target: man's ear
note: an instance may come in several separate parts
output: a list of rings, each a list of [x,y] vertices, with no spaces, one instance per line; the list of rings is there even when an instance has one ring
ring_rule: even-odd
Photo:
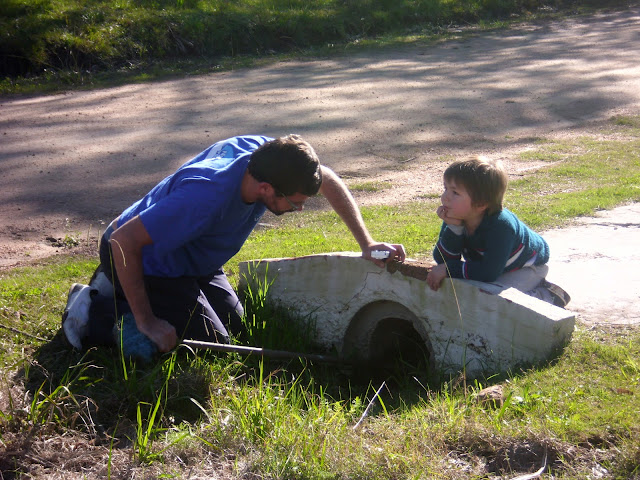
[[[265,202],[272,197],[273,193],[273,187],[269,183],[265,182],[260,182],[256,180],[251,177],[252,181],[247,184],[243,191],[242,198],[247,203],[253,203],[257,201]]]
[[[275,195],[275,190],[273,186],[270,183],[266,182],[258,182],[256,188],[259,194],[262,196],[270,195],[273,192]]]

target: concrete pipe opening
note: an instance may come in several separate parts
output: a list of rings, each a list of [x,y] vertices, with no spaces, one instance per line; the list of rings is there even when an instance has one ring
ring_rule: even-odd
[[[426,329],[425,323],[403,305],[392,301],[379,301],[368,304],[358,311],[351,321],[345,335],[343,346],[343,354],[368,371],[378,372],[378,376],[385,376],[399,372],[407,374],[422,374],[431,372],[434,364],[434,353]]]

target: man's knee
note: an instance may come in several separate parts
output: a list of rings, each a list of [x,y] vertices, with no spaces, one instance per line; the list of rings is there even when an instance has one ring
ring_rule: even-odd
[[[97,292],[92,298],[89,310],[89,317],[87,337],[83,342],[83,347],[87,348],[95,346],[113,346],[115,343],[113,332],[116,321],[124,315],[131,312],[127,303],[120,300],[114,300],[114,296],[105,296]]]

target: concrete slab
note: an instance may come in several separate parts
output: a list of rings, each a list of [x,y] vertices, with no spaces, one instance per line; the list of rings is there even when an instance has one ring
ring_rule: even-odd
[[[255,288],[255,280],[271,282],[268,293],[271,300],[304,316],[313,316],[316,321],[317,341],[328,349],[334,349],[346,358],[353,357],[373,362],[382,361],[388,356],[412,350],[417,346],[425,347],[431,367],[443,372],[455,372],[464,367],[469,376],[506,371],[520,365],[543,361],[554,355],[569,340],[574,328],[575,317],[573,313],[538,300],[513,289],[504,289],[485,283],[451,279],[437,292],[430,290],[425,281],[427,266],[418,262],[392,263],[384,270],[361,258],[359,253],[343,252],[302,257],[245,262],[240,265],[241,280],[239,286],[241,291],[249,284]]]
[[[579,321],[587,324],[626,325],[640,323],[640,203],[634,203],[606,211],[597,212],[593,217],[584,217],[576,220],[576,224],[565,228],[542,232],[550,246],[551,252],[548,279],[564,288],[572,298],[569,308],[576,313]]]

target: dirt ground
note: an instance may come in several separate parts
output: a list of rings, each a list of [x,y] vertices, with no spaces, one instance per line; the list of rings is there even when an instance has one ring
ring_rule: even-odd
[[[357,194],[359,204],[395,204],[440,191],[442,170],[456,156],[480,153],[503,159],[513,176],[539,165],[515,159],[517,153],[532,147],[537,140],[573,136],[592,131],[614,115],[640,113],[640,6],[628,9],[483,33],[460,32],[458,37],[432,44],[415,44],[369,52],[348,52],[330,59],[282,62],[259,68],[216,73],[161,82],[45,96],[0,99],[0,270],[61,252],[71,239],[81,240],[76,249],[95,251],[97,237],[103,226],[175,168],[217,140],[240,134],[301,134],[314,145],[324,163],[340,174],[350,185],[367,182],[389,182],[394,186],[378,193]],[[587,247],[588,240],[604,236],[593,229],[614,230],[618,243],[623,232],[637,245],[639,208],[632,205],[569,229],[548,232],[556,264],[555,277],[573,296],[572,306],[585,320],[621,323],[639,323],[639,257],[609,256],[610,244]],[[614,282],[625,265],[630,277]],[[320,200],[314,200],[309,208],[327,208]]]

